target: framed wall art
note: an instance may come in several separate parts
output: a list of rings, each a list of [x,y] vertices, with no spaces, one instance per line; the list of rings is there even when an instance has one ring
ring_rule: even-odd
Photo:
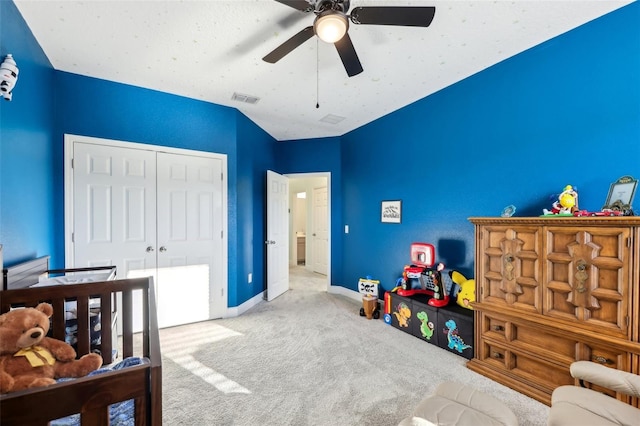
[[[390,201],[381,201],[381,222],[386,223],[401,223],[401,200],[394,200]]]

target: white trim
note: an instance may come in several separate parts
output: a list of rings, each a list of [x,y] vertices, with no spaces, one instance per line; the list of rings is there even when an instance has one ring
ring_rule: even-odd
[[[330,290],[333,285],[331,275],[332,264],[331,251],[332,230],[331,225],[331,206],[332,202],[331,181],[331,172],[312,172],[310,173],[300,173],[286,174],[284,175],[291,179],[301,179],[322,177],[326,178],[327,190],[327,225],[329,232],[328,231],[327,252],[327,275],[326,291],[331,292]]]
[[[72,167],[74,147],[75,142],[105,146],[109,146],[151,151],[218,159],[222,161],[222,226],[223,234],[222,239],[223,290],[225,297],[226,304],[225,312],[229,312],[228,265],[228,175],[227,155],[223,154],[138,143],[69,134],[64,134],[64,214],[65,258],[65,268],[74,268],[73,261],[74,245],[72,238],[74,228],[73,205],[73,171]]]
[[[264,302],[264,291],[263,291],[236,307],[231,307],[227,308],[227,313],[223,318],[228,318],[240,316],[246,312],[250,309],[259,304]]]
[[[358,302],[362,302],[362,294],[353,290],[349,289],[346,288],[341,286],[335,285],[336,286],[331,286],[328,292],[332,294],[336,294],[340,295],[345,296]]]

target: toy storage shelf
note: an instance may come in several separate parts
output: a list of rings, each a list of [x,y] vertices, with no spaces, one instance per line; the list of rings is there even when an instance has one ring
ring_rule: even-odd
[[[390,293],[391,325],[424,341],[438,346],[455,354],[469,359],[473,358],[474,324],[473,311],[461,307],[456,304],[452,304],[439,308],[429,305],[428,301],[431,297],[420,293],[409,297],[401,296],[396,293]]]
[[[549,405],[552,391],[558,386],[575,383],[569,372],[570,363],[579,360],[589,360],[622,370],[640,374],[640,217],[545,217],[541,218],[469,218],[475,227],[475,274],[476,286],[475,357],[466,365],[471,369],[490,378]],[[638,407],[638,399],[620,395],[612,395]]]

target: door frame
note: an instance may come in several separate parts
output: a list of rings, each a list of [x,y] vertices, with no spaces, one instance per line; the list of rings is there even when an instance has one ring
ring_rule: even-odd
[[[331,250],[332,231],[331,222],[331,208],[332,204],[331,185],[331,172],[312,172],[308,173],[299,173],[283,174],[291,179],[301,179],[322,177],[326,178],[327,192],[327,226],[328,230],[327,251],[327,271],[326,290],[329,291],[331,286],[331,263],[332,265]]]
[[[222,161],[222,233],[222,276],[225,305],[224,312],[228,312],[228,210],[228,176],[227,155],[223,154],[179,148],[161,146],[93,137],[70,134],[64,134],[64,228],[65,250],[65,268],[74,268],[73,257],[74,250],[73,233],[74,225],[73,208],[74,184],[73,163],[74,143],[78,142],[90,144],[151,151],[194,156],[218,159]]]

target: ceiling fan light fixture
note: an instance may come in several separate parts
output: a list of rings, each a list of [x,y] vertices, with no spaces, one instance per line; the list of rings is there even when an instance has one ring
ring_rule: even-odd
[[[348,19],[344,14],[333,10],[326,10],[316,17],[314,24],[314,30],[317,36],[323,41],[329,43],[335,43],[343,38],[348,29]]]

